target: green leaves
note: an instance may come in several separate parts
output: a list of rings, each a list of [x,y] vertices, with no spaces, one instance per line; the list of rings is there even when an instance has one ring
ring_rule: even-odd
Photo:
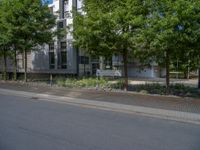
[[[43,5],[41,1],[39,0],[1,0],[0,3],[0,49],[4,51],[4,55],[6,55],[10,54],[15,56],[15,67],[13,68],[16,68],[16,55],[18,51],[20,53],[25,52],[26,55],[27,50],[28,51],[35,50],[37,46],[50,42],[55,34],[52,30],[52,29],[55,25],[55,17],[50,12],[47,5]],[[27,68],[27,58],[25,61],[25,71]],[[5,49],[10,52],[5,53]],[[4,67],[5,65],[6,67],[6,61],[5,63]],[[27,57],[25,56],[24,60]],[[16,74],[16,69],[15,72]]]
[[[107,58],[112,57],[113,54],[123,55],[124,70],[125,82],[125,87],[127,90],[128,82],[128,72],[127,67],[128,59],[128,55],[132,53],[131,51],[135,50],[137,45],[136,40],[140,30],[145,24],[145,18],[148,12],[148,10],[145,5],[144,0],[109,0],[111,1],[103,0],[99,1],[95,0],[84,0],[83,13],[75,12],[74,26],[74,30],[73,32],[75,40],[75,44],[81,48],[88,51],[89,53],[97,56],[101,55],[107,57]]]
[[[188,53],[195,58],[189,62],[191,62],[196,61],[200,54],[199,50],[200,46],[200,2],[192,0],[158,0],[160,1],[152,0],[115,0],[107,1],[85,0],[83,8],[84,13],[76,13],[74,23],[74,32],[75,44],[81,48],[86,49],[89,53],[106,56],[109,55],[113,55],[113,53],[124,54],[124,50],[128,51],[131,54],[135,54],[143,63],[148,64],[155,62],[164,66],[169,67],[170,63],[177,59],[182,59],[183,63],[188,61],[184,59],[189,59],[187,56]],[[133,53],[130,51],[136,51]]]
[[[74,26],[74,32],[73,32],[75,39],[75,44],[82,48],[86,48],[86,44],[88,52],[95,52],[102,55],[109,53],[111,55],[114,53],[123,53],[123,49],[133,48],[134,43],[133,38],[137,35],[138,31],[144,24],[144,17],[147,12],[147,10],[143,4],[143,1],[135,0],[122,0],[124,1],[119,0],[107,1],[85,0],[83,8],[84,13],[75,13]]]

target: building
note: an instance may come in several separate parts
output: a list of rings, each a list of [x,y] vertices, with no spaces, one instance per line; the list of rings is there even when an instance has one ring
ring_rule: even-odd
[[[28,64],[27,69],[29,74],[39,75],[43,74],[68,75],[76,75],[81,76],[86,75],[88,76],[96,74],[96,70],[100,68],[103,69],[118,69],[123,71],[122,56],[113,56],[110,60],[106,60],[100,57],[91,57],[82,50],[75,48],[72,43],[73,39],[72,35],[69,32],[65,37],[61,38],[55,37],[53,41],[47,45],[43,45],[39,51],[33,51],[28,54]],[[82,0],[45,0],[43,1],[48,2],[50,11],[57,16],[57,26],[54,28],[65,28],[73,23],[73,16],[71,12],[73,8],[80,10],[82,5]],[[128,73],[129,77],[144,77],[148,78],[159,77],[163,74],[161,69],[157,65],[153,65],[149,68],[141,68],[141,65],[137,62],[133,62],[128,65]],[[24,72],[23,54],[19,54],[17,57],[18,67],[17,65],[17,70],[19,74]],[[8,64],[8,72],[12,73],[13,69],[11,61],[9,59]],[[1,62],[0,67],[2,71],[2,64]],[[71,30],[73,30],[73,26],[71,26]]]

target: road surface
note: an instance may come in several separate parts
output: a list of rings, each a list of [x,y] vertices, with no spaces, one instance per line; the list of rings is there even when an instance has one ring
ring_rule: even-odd
[[[200,126],[192,124],[188,124],[172,121],[146,117],[138,115],[121,113],[88,108],[85,106],[81,107],[53,102],[40,100],[36,98],[28,98],[16,96],[0,95],[0,150],[200,150]]]

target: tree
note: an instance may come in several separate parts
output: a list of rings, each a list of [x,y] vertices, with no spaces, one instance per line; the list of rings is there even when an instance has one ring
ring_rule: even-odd
[[[100,1],[92,0],[85,0],[83,7],[83,13],[76,13],[75,17],[74,26],[74,32],[73,32],[75,40],[75,44],[82,48],[87,50],[91,54],[106,56],[111,56],[114,54],[119,54],[123,56],[123,63],[125,82],[124,87],[127,91],[128,85],[128,56],[131,51],[135,49],[135,38],[138,33],[139,29],[144,25],[144,18],[148,12],[145,6],[144,0],[114,0],[108,1],[104,0]]]
[[[40,0],[9,0],[11,5],[10,5],[9,9],[11,13],[8,15],[10,15],[8,20],[7,21],[15,27],[12,29],[13,39],[13,46],[15,53],[16,51],[23,52],[24,58],[24,80],[26,83],[27,79],[27,52],[31,51],[32,50],[39,50],[39,46],[45,43],[47,43],[51,41],[54,35],[54,33],[52,29],[55,25],[55,17],[49,10],[47,5],[42,3]]]
[[[10,10],[7,9],[8,3],[9,2],[5,0],[1,0],[3,1],[0,1],[0,52],[3,57],[3,76],[4,80],[7,80],[7,57],[9,53],[11,40],[12,38],[11,29],[11,25],[6,22],[6,18],[8,17],[6,12]]]
[[[142,52],[146,57],[141,58],[150,59],[150,62],[155,61],[160,64],[165,64],[166,72],[166,88],[169,89],[170,79],[170,65],[173,60],[174,56],[178,56],[180,59],[182,54],[186,55],[186,51],[190,53],[194,50],[197,51],[197,46],[193,48],[192,44],[198,45],[199,33],[200,26],[199,22],[200,16],[199,10],[200,6],[198,1],[188,0],[189,1],[181,0],[162,0],[158,1],[149,1],[150,11],[149,16],[148,14],[146,26],[143,30],[141,36],[139,40],[141,44]]]
[[[182,0],[179,0],[177,10],[179,13],[180,26],[181,28],[181,34],[179,34],[179,44],[182,49],[180,49],[176,52],[179,54],[179,58],[184,60],[182,56],[188,54],[188,61],[193,68],[194,69],[198,69],[200,65],[199,59],[200,57],[200,31],[199,33],[200,25],[200,1],[196,1],[190,0],[186,2]],[[200,77],[199,75],[199,79],[200,81]]]

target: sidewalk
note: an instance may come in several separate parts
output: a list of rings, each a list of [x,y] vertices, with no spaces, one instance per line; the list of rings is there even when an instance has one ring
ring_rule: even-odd
[[[39,85],[27,83],[27,84],[12,82],[6,83],[2,81],[0,81],[0,88],[3,89],[7,89],[21,91],[38,93],[51,95],[56,96],[68,97],[73,98],[92,100],[92,101],[109,102],[119,104],[129,105],[134,106],[138,106],[152,108],[169,110],[194,113],[200,114],[200,99],[186,98],[177,97],[171,96],[157,96],[140,94],[129,92],[117,92],[99,91],[92,89],[71,89],[55,87],[51,87],[46,85]]]
[[[109,100],[113,102],[95,100],[93,99],[89,99],[77,98],[73,97],[75,92],[76,93],[80,93],[78,94],[83,95],[87,94],[87,96],[91,98],[91,95],[97,94],[103,96],[104,94],[106,98],[107,94],[93,91],[82,90],[78,90],[68,93],[68,96],[72,95],[70,96],[72,97],[61,96],[51,95],[38,92],[28,92],[28,90],[20,91],[19,90],[22,90],[18,84],[18,90],[10,89],[8,89],[8,85],[7,85],[6,89],[0,88],[0,95],[7,95],[16,97],[16,96],[29,98],[27,100],[41,101],[45,101],[57,103],[66,104],[82,107],[89,108],[93,108],[103,110],[133,114],[140,115],[157,118],[170,120],[182,122],[187,123],[197,124],[200,125],[200,113],[178,111],[172,110],[162,109],[150,107],[145,107],[137,105],[133,105],[133,103],[129,104],[124,104],[116,102],[115,99],[107,99],[104,100]],[[134,95],[136,94],[130,95],[125,95],[121,93],[111,93],[110,97],[115,96],[114,98],[118,97],[119,98],[126,98],[125,96],[131,97],[142,96],[140,95]],[[126,102],[126,99],[121,99],[121,102]],[[143,99],[137,99],[140,100],[145,100],[144,95]],[[153,98],[157,100],[158,96]],[[171,97],[171,101],[175,99]],[[161,100],[165,101],[165,98]],[[33,87],[29,88],[26,89],[29,89],[33,88]],[[37,89],[37,90],[40,88],[34,88]],[[178,101],[178,98],[175,100]],[[153,96],[149,96],[147,97],[151,97]],[[193,99],[191,102],[193,103]],[[162,106],[164,106],[163,103]]]

